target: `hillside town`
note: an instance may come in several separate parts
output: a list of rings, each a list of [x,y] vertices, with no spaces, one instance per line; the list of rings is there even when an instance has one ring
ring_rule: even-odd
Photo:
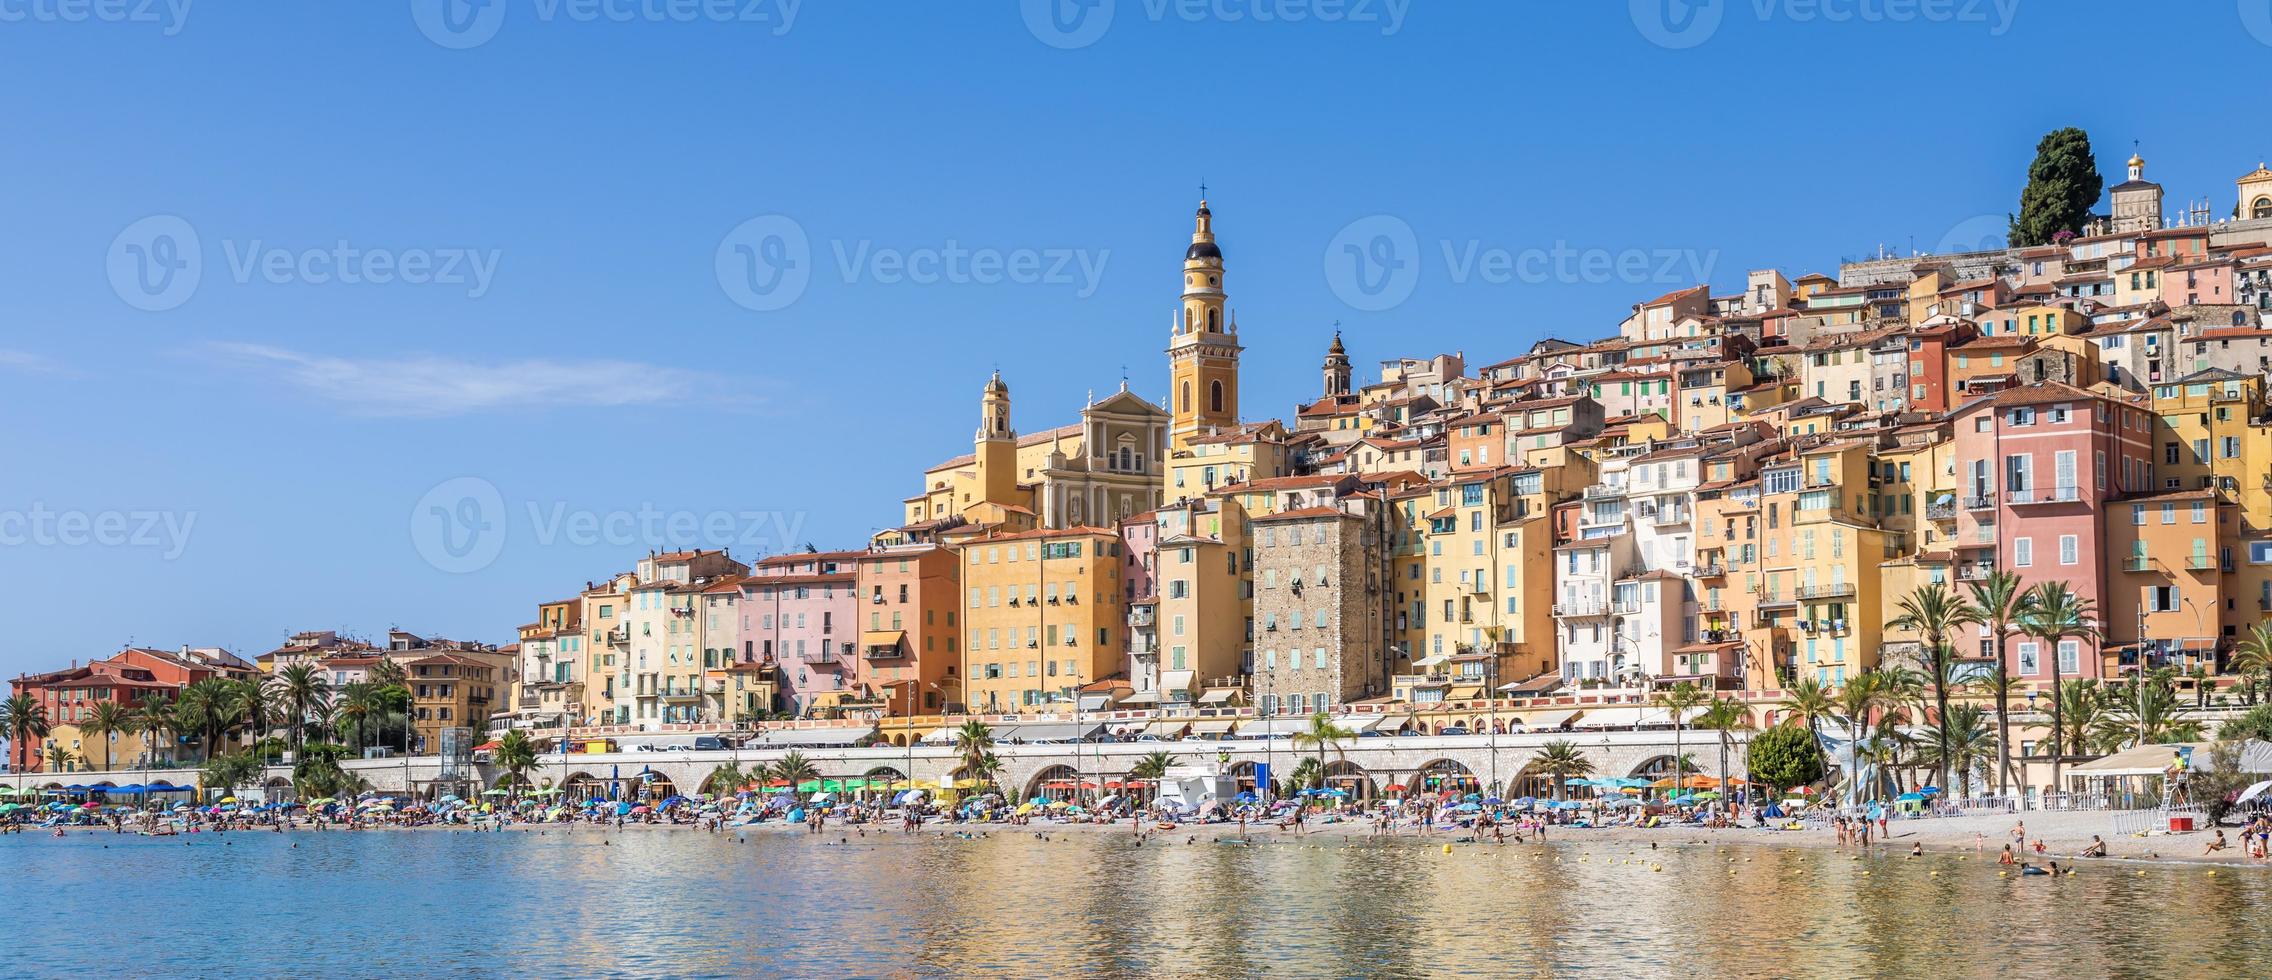
[[[2085,681],[2108,685],[2155,675],[2181,703],[2252,705],[2265,691],[2272,592],[2272,432],[2266,388],[2272,361],[2272,168],[2239,176],[2229,217],[2191,207],[2173,216],[2134,155],[2105,215],[2053,244],[1853,261],[1829,272],[1749,271],[1739,292],[1694,285],[1640,301],[1598,337],[1545,338],[1508,352],[1381,352],[1367,371],[1337,332],[1319,331],[1316,397],[1273,419],[1241,404],[1242,343],[1225,249],[1206,201],[1196,208],[1168,343],[1167,405],[1120,385],[1069,418],[1013,409],[1013,377],[973,379],[974,442],[912,475],[887,531],[831,547],[765,556],[660,548],[605,576],[563,584],[501,645],[391,633],[379,642],[318,630],[247,658],[221,649],[135,647],[11,681],[17,705],[40,707],[45,731],[13,733],[10,766],[52,773],[193,761],[240,725],[154,718],[210,682],[292,678],[338,702],[382,684],[404,689],[396,750],[429,754],[517,729],[554,741],[645,733],[741,732],[808,722],[948,730],[970,715],[996,722],[1142,713],[1178,735],[1282,716],[1394,712],[1430,732],[1515,722],[1536,730],[1636,721],[1604,706],[1653,704],[1677,686],[1751,705],[1761,726],[1790,715],[1794,688],[1834,693],[1884,669],[1937,670],[1953,684],[2004,676],[1996,710]],[[1916,614],[1926,593],[2009,611],[1938,621]],[[2063,620],[2019,615],[2035,600],[2065,602]],[[280,702],[234,709],[292,724]]]

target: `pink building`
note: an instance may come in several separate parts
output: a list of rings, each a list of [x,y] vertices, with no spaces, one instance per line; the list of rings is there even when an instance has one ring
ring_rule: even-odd
[[[782,555],[760,560],[742,583],[742,639],[753,646],[758,661],[777,664],[780,709],[802,716],[818,716],[858,693],[859,612],[856,571],[861,552],[819,552]]]
[[[1118,528],[1124,547],[1121,573],[1129,615],[1127,634],[1129,641],[1126,669],[1135,695],[1125,703],[1144,705],[1158,703],[1159,647],[1157,625],[1157,580],[1154,573],[1159,531],[1156,512],[1145,512],[1120,521]]]
[[[1951,411],[1961,502],[1958,518],[1957,577],[1960,585],[1980,581],[1998,569],[2016,572],[2024,589],[2046,581],[2064,581],[2105,616],[2111,556],[2102,553],[2100,519],[2106,501],[2152,491],[2151,416],[2145,411],[2058,382],[2042,382],[1974,399]],[[2053,653],[2015,635],[2006,642],[2007,668],[2019,679],[2047,683],[2052,679]],[[2103,664],[2094,643],[2069,641],[2056,657],[2060,678],[2100,678]],[[1981,631],[1982,657],[1993,656],[1987,635]]]

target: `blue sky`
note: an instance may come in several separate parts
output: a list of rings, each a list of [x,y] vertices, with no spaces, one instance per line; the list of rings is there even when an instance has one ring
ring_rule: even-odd
[[[2063,124],[2090,130],[2112,184],[2135,139],[2172,196],[2231,206],[2232,180],[2272,152],[2245,108],[2262,102],[2272,0],[2155,9],[2088,4],[1729,3],[1665,6],[1116,0],[1076,17],[1004,4],[507,0],[461,21],[433,2],[153,6],[160,21],[79,19],[45,0],[8,5],[0,36],[0,102],[12,124],[0,167],[13,191],[0,204],[0,578],[17,610],[0,673],[46,668],[134,643],[266,650],[291,629],[410,630],[506,643],[534,606],[674,543],[852,546],[896,518],[923,465],[968,449],[982,379],[999,366],[1025,430],[1070,420],[1088,390],[1164,390],[1166,327],[1198,182],[1208,182],[1246,344],[1246,415],[1281,415],[1316,389],[1318,358],[1337,319],[1364,375],[1378,358],[1460,349],[1484,364],[1546,335],[1603,336],[1629,304],[1702,277],[1727,290],[1751,267],[1833,271],[1840,258],[1978,235],[2013,205],[2035,140]],[[1349,257],[1385,243],[1405,279],[1354,278]]]

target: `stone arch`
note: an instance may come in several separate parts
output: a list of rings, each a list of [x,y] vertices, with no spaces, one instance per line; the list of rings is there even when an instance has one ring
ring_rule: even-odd
[[[1433,794],[1451,790],[1463,793],[1480,791],[1480,780],[1468,765],[1458,760],[1446,757],[1440,757],[1427,762],[1416,768],[1405,784],[1409,792],[1416,794]]]
[[[1629,778],[1645,778],[1650,779],[1669,778],[1675,775],[1676,759],[1671,753],[1660,753],[1648,756],[1628,772]]]
[[[1379,795],[1379,788],[1372,775],[1362,767],[1345,759],[1334,759],[1324,767],[1325,784],[1326,788],[1338,788],[1348,791],[1353,799],[1369,799]]]
[[[560,784],[564,791],[563,799],[567,801],[577,801],[596,798],[604,798],[606,794],[606,783],[589,773],[581,771],[569,773]]]
[[[1021,794],[1020,800],[1029,800],[1039,796],[1054,800],[1075,798],[1079,793],[1082,782],[1080,774],[1072,766],[1057,764],[1042,768],[1025,782],[1025,792]]]
[[[718,767],[705,776],[699,784],[697,792],[713,794],[719,796],[731,796],[747,785],[748,774],[746,770],[741,771],[742,782],[729,783],[721,778],[726,774],[726,767]]]

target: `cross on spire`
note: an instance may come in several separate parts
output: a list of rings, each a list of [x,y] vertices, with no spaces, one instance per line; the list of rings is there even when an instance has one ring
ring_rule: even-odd
[[[1199,184],[1199,193],[1203,201],[1207,196],[1207,185],[1203,178],[1202,178]]]

